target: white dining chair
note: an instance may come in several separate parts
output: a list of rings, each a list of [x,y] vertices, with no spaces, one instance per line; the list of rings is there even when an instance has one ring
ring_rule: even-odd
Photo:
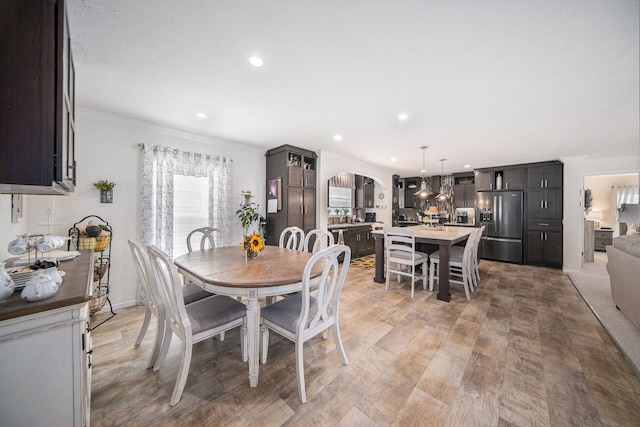
[[[193,252],[192,239],[195,238],[199,238],[199,250],[204,250],[207,248],[216,248],[216,239],[215,234],[222,232],[219,228],[211,227],[200,227],[202,228],[197,228],[191,231],[187,236],[186,242],[189,253]]]
[[[481,229],[475,229],[469,236],[464,247],[454,246],[450,247],[449,260],[450,269],[449,274],[449,282],[463,285],[463,287],[467,300],[471,300],[470,292],[474,291],[473,275],[475,275],[472,261],[474,242],[478,232]],[[429,276],[429,290],[433,291],[435,281],[438,280],[440,259],[440,251],[438,250],[430,255]]]
[[[182,341],[181,350],[181,362],[176,381],[170,401],[171,407],[180,401],[186,383],[191,361],[193,344],[204,340],[239,326],[241,327],[240,336],[242,358],[246,359],[247,350],[246,321],[246,306],[232,298],[224,296],[212,296],[186,305],[183,300],[182,289],[178,271],[172,260],[161,250],[155,246],[151,245],[147,247],[151,269],[154,274],[156,284],[166,310],[167,325],[173,333],[163,340],[156,365],[158,369],[162,366],[170,346],[171,337],[175,335]]]
[[[303,250],[307,252],[315,253],[330,246],[334,244],[334,237],[332,233],[326,230],[322,229],[314,229],[305,235],[304,239],[304,243]],[[312,238],[314,243],[311,245]]]
[[[143,245],[136,241],[128,239],[130,249],[139,280],[141,282],[144,295],[145,315],[142,326],[135,342],[136,347],[140,345],[147,331],[152,315],[156,316],[156,331],[150,360],[146,368],[152,368],[157,361],[165,331],[165,308],[156,285],[151,283],[155,279],[151,271],[147,252]]]
[[[304,248],[304,244],[305,238],[304,231],[300,228],[295,226],[291,226],[284,229],[281,233],[279,239],[279,247],[297,250],[302,251]]]
[[[424,289],[426,290],[428,273],[427,262],[429,255],[420,251],[416,251],[415,231],[402,227],[389,227],[384,229],[384,234],[386,261],[386,278],[385,289],[388,289],[391,275],[395,274],[399,283],[402,276],[409,277],[411,281],[411,297],[414,298],[414,291],[415,281],[422,280]],[[416,267],[421,265],[421,270],[418,274]]]
[[[305,342],[321,333],[327,338],[326,331],[331,328],[337,350],[344,365],[348,365],[348,361],[340,335],[339,324],[339,299],[349,267],[351,251],[347,245],[333,245],[314,254],[306,264],[302,277],[302,292],[293,296],[264,307],[261,312],[261,362],[266,364],[269,340],[269,330],[273,331],[295,343],[296,371],[297,375],[299,400],[303,403],[307,402],[304,374],[304,363],[303,346]],[[318,269],[323,269],[319,277],[312,278],[312,273]],[[341,264],[338,258],[344,254],[344,260]]]

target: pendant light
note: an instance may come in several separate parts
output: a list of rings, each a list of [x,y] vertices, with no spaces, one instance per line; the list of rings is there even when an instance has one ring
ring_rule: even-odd
[[[421,187],[419,191],[418,191],[413,195],[418,195],[423,198],[425,198],[433,194],[434,193],[427,189],[426,177],[425,176],[426,170],[425,157],[425,153],[428,146],[422,146],[421,148],[423,151],[423,159],[422,178]]]
[[[446,162],[446,159],[440,159],[440,160],[442,164],[441,174],[440,185],[439,193],[435,196],[438,201],[443,201],[448,200],[450,196],[449,195],[445,193],[443,183],[443,165],[445,160]]]

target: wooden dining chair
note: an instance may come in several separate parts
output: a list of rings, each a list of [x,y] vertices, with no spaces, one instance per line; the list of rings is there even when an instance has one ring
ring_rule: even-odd
[[[173,333],[163,340],[156,365],[160,369],[167,355],[172,335],[174,334],[182,341],[181,350],[181,362],[170,402],[171,407],[179,402],[185,386],[191,362],[193,344],[204,340],[241,325],[240,341],[243,360],[247,352],[246,319],[246,306],[230,297],[216,295],[188,304],[184,303],[181,284],[178,271],[172,260],[161,250],[155,246],[149,245],[147,249],[150,263],[158,290],[166,310],[167,325]]]
[[[303,250],[307,252],[315,253],[330,246],[334,244],[334,237],[332,233],[326,230],[322,229],[314,229],[305,235],[304,239],[304,243]],[[311,243],[313,238],[313,245]]]
[[[304,248],[304,244],[305,238],[304,231],[300,228],[295,226],[291,226],[284,229],[281,233],[279,239],[279,247],[297,250],[302,251]]]
[[[186,242],[189,253],[193,252],[192,239],[199,237],[200,244],[199,246],[199,250],[204,250],[207,248],[216,248],[216,241],[215,234],[222,233],[220,229],[213,227],[200,227],[202,228],[197,228],[191,231],[187,236]]]
[[[300,402],[307,403],[304,373],[304,367],[303,346],[305,342],[322,333],[323,338],[327,339],[326,331],[331,328],[337,350],[344,365],[349,363],[341,339],[339,327],[339,299],[349,267],[351,251],[347,245],[333,245],[314,254],[307,263],[304,269],[302,277],[302,292],[293,296],[264,307],[261,312],[261,363],[266,363],[269,343],[269,329],[296,343],[295,344],[296,370],[298,383],[298,391]],[[321,268],[320,277],[312,278],[312,273]],[[341,264],[338,258],[344,254],[344,260]]]
[[[414,298],[414,291],[415,281],[422,280],[424,289],[426,290],[428,273],[427,262],[429,255],[423,252],[417,251],[414,231],[401,227],[389,227],[384,229],[384,233],[386,256],[386,278],[385,289],[388,289],[391,275],[395,274],[399,283],[402,276],[409,277],[411,281],[411,298]],[[421,266],[421,272],[417,271],[417,266]]]

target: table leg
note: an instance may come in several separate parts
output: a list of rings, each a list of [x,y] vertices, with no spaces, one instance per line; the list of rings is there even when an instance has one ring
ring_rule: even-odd
[[[451,301],[451,297],[449,285],[450,259],[450,246],[445,244],[440,244],[439,247],[439,283],[438,281],[439,288],[437,296],[437,300],[447,301],[447,302]]]
[[[384,267],[384,236],[375,236],[375,267],[374,282],[379,283],[385,283]]]
[[[259,376],[259,355],[260,323],[260,306],[257,295],[257,290],[252,289],[248,291],[247,315],[247,332],[248,338],[247,342],[248,350],[249,377],[250,387],[257,387]]]

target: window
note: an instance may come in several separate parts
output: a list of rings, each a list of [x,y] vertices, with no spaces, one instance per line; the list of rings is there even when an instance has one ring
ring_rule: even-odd
[[[173,256],[175,257],[188,252],[186,242],[186,238],[189,232],[196,228],[208,226],[209,221],[208,214],[208,199],[209,195],[208,180],[206,177],[199,177],[179,175],[175,174],[174,179],[173,230]]]

